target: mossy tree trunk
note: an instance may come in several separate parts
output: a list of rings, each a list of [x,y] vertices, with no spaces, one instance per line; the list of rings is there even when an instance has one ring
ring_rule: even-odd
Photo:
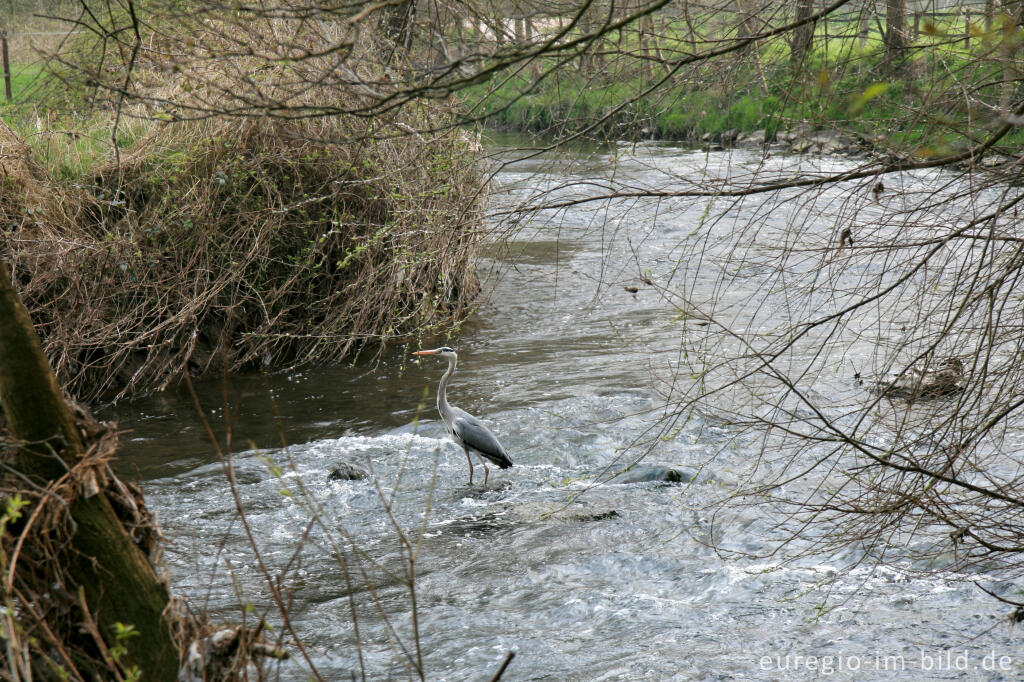
[[[146,681],[176,680],[179,659],[169,623],[163,615],[170,596],[143,552],[133,543],[103,492],[87,497],[79,495],[68,508],[74,524],[73,534],[63,556],[54,558],[63,562],[73,590],[83,589],[87,606],[109,648],[119,644],[128,649],[124,664],[138,667]],[[0,400],[12,435],[27,444],[19,450],[12,465],[16,473],[43,487],[65,475],[83,454],[83,443],[73,416],[42,349],[28,313],[13,286],[7,264],[0,259]],[[133,625],[140,635],[116,642],[116,623]]]

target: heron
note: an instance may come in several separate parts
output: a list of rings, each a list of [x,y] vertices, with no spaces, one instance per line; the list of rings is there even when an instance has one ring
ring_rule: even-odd
[[[486,464],[488,460],[503,470],[512,467],[513,463],[492,431],[474,416],[459,408],[450,405],[447,400],[447,385],[456,368],[458,357],[456,351],[449,347],[446,346],[431,350],[414,351],[413,356],[435,356],[447,359],[449,367],[439,382],[437,398],[437,408],[449,435],[456,444],[461,447],[466,455],[470,471],[469,485],[473,482],[473,464],[471,452],[481,457],[485,471],[485,487],[488,481],[489,471]]]

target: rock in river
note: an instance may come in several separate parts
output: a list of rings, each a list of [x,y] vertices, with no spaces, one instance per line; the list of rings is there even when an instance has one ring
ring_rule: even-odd
[[[362,467],[350,462],[343,462],[331,471],[328,477],[328,481],[349,480],[360,480],[368,477],[368,472]]]
[[[668,483],[688,483],[695,478],[695,473],[685,469],[679,469],[662,466],[651,465],[649,466],[636,466],[630,468],[614,477],[610,482],[617,484],[627,484],[656,481]]]

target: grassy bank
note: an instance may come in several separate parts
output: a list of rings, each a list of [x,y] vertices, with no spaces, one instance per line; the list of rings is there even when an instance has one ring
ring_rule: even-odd
[[[710,64],[679,69],[634,58],[643,49],[628,42],[604,46],[605,63],[577,62],[550,72],[551,63],[537,62],[532,73],[505,74],[466,92],[464,100],[492,126],[552,134],[586,133],[596,137],[647,138],[693,141],[719,137],[725,133],[764,130],[769,139],[778,131],[804,125],[841,130],[880,146],[926,156],[962,147],[985,135],[998,121],[998,110],[1015,100],[1018,75],[1012,56],[1021,40],[1020,29],[998,25],[986,33],[974,24],[953,21],[941,24],[926,23],[896,71],[887,69],[881,35],[875,27],[864,37],[850,27],[844,33],[819,27],[811,49],[798,66],[792,63],[789,45],[783,40],[761,43],[755,50]],[[663,33],[658,51],[667,58],[688,54],[691,49],[671,27]],[[1024,142],[1024,135],[1016,131],[1003,141],[1012,147]]]

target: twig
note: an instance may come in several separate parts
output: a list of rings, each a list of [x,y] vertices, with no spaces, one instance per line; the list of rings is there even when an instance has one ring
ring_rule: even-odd
[[[497,682],[501,679],[507,668],[515,656],[517,654],[513,651],[509,651],[501,666],[490,680],[490,682]]]

